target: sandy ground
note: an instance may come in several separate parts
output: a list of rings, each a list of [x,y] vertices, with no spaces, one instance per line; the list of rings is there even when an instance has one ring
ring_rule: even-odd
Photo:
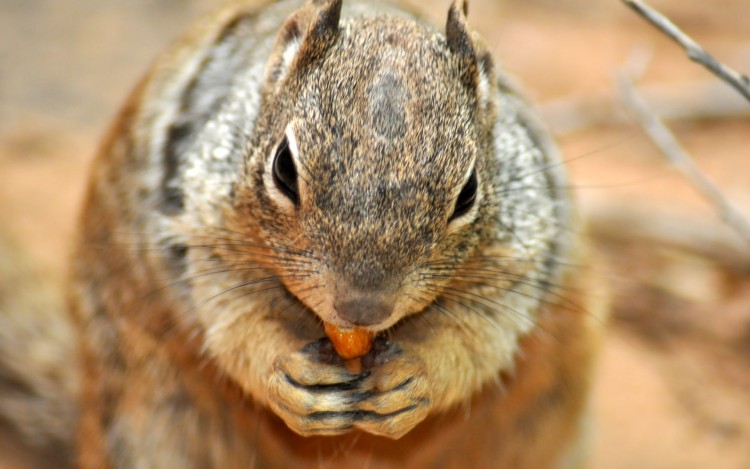
[[[699,165],[746,215],[750,216],[750,107],[616,0],[476,0],[471,3],[470,23],[483,34],[504,66],[519,78],[556,130],[573,179],[573,188],[591,225],[604,260],[594,271],[608,278],[614,297],[614,316],[600,362],[594,394],[593,468],[750,468],[750,250],[719,222],[715,213],[677,173],[664,162],[642,131],[621,111],[612,76],[629,61],[647,60],[639,85],[660,114],[676,116],[668,122]],[[210,0],[140,0],[109,2],[94,0],[0,0],[0,208],[3,230],[15,235],[49,276],[61,277],[87,169],[100,137],[124,96],[160,50],[193,18],[214,5]],[[653,2],[717,56],[747,74],[750,70],[750,4],[745,0],[662,0]],[[418,2],[410,2],[441,24],[448,2]],[[707,104],[719,104],[720,117],[708,109]],[[707,93],[718,87],[718,97]]]

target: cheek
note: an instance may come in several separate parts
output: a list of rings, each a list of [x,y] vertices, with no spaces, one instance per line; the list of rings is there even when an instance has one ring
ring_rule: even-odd
[[[450,269],[447,265],[436,264],[434,269],[421,271],[408,275],[405,279],[399,291],[398,298],[394,311],[394,315],[399,319],[420,312],[426,308],[436,300],[445,286],[447,285],[451,278]]]

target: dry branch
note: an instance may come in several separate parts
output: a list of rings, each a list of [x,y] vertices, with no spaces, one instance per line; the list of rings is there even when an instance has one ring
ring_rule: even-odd
[[[745,243],[730,231],[685,212],[661,208],[645,204],[607,202],[588,207],[586,211],[588,227],[595,238],[615,241],[619,243],[627,241],[649,246],[668,247],[676,249],[717,262],[734,274],[744,276],[750,274],[750,252]]]
[[[657,114],[666,121],[683,120],[730,119],[750,117],[750,107],[722,82],[715,80],[708,81],[648,84],[639,87],[639,92]],[[616,97],[610,91],[577,95],[571,95],[542,102],[539,107],[544,121],[556,135],[564,135],[602,125],[621,125],[627,121],[620,111],[622,107]]]
[[[737,90],[746,99],[750,102],[750,78],[737,72],[721,63],[708,53],[695,41],[683,32],[667,18],[640,0],[622,0],[627,5],[684,48],[689,58],[694,61],[701,64],[725,82]]]
[[[736,208],[727,200],[719,189],[699,170],[671,132],[666,126],[649,108],[636,91],[629,78],[623,74],[618,74],[618,80],[619,90],[624,102],[634,113],[642,127],[665,156],[694,186],[711,205],[716,211],[722,220],[746,241],[750,245],[750,224]]]

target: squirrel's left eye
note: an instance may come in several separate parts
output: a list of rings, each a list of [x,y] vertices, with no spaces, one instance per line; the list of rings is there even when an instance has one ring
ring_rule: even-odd
[[[274,157],[272,171],[273,181],[276,186],[295,206],[299,204],[298,186],[297,179],[297,172],[286,135],[277,148]]]
[[[471,209],[475,202],[476,198],[478,184],[477,181],[476,169],[473,169],[471,174],[457,197],[453,212],[449,219],[451,221],[467,213]]]

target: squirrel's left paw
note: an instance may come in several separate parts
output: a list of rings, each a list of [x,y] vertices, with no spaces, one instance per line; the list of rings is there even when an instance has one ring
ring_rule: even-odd
[[[405,354],[398,346],[384,339],[377,339],[371,352],[362,359],[362,371],[351,375],[326,338],[305,345],[302,350],[277,359],[269,385],[269,402],[274,411],[295,431],[303,435],[332,435],[344,433],[353,428],[358,428],[371,433],[392,438],[400,438],[428,415],[430,407],[430,394],[424,367],[419,358]]]

